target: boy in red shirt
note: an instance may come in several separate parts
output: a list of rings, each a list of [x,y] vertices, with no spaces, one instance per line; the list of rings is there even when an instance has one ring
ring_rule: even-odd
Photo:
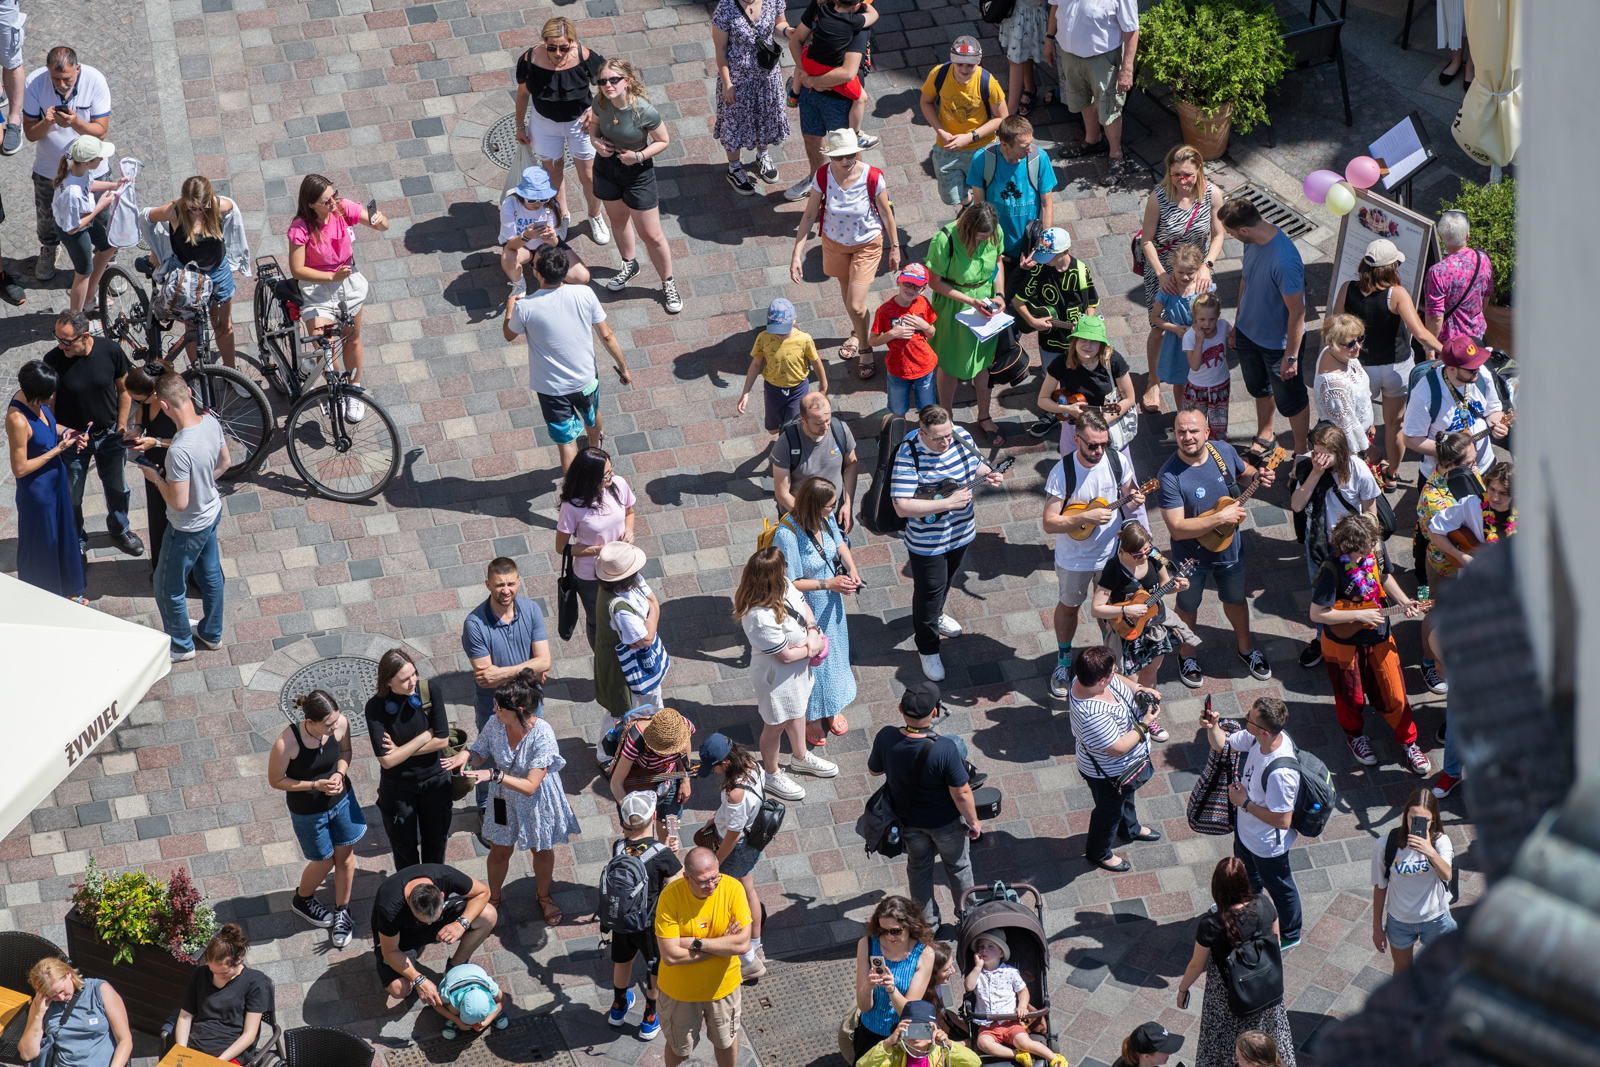
[[[887,342],[886,368],[889,417],[905,415],[937,402],[934,375],[938,359],[928,343],[935,332],[936,315],[925,295],[929,275],[926,267],[919,263],[909,263],[897,275],[898,290],[876,310],[871,330],[869,348]]]

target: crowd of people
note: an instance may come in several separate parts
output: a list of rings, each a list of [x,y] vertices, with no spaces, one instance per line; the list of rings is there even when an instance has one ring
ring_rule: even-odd
[[[796,286],[813,229],[851,325],[837,358],[870,380],[884,351],[887,530],[906,547],[915,648],[923,677],[900,695],[901,724],[877,731],[866,766],[883,780],[907,860],[907,891],[879,901],[860,943],[849,1058],[865,1067],[995,1057],[1065,1063],[1042,1039],[1001,931],[960,954],[941,941],[935,858],[957,911],[977,878],[970,846],[985,830],[965,740],[938,734],[944,643],[964,634],[947,601],[977,534],[976,491],[1004,485],[1006,436],[993,420],[995,388],[1025,381],[1038,348],[1035,438],[1059,434],[1059,456],[1045,481],[1040,525],[1054,547],[1056,661],[1047,689],[1069,712],[1077,767],[1093,798],[1084,858],[1110,874],[1135,868],[1115,847],[1162,839],[1135,808],[1156,745],[1167,741],[1157,685],[1169,657],[1183,687],[1203,688],[1198,612],[1211,585],[1251,678],[1273,677],[1250,624],[1246,498],[1285,482],[1302,532],[1315,635],[1298,657],[1305,670],[1324,664],[1350,751],[1360,765],[1380,762],[1362,721],[1369,702],[1391,727],[1404,769],[1431,775],[1407,694],[1393,623],[1420,614],[1481,547],[1515,532],[1511,463],[1494,454],[1508,427],[1507,402],[1481,337],[1492,272],[1457,211],[1438,220],[1446,258],[1429,269],[1420,304],[1399,283],[1400,249],[1375,239],[1321,321],[1319,354],[1300,366],[1311,313],[1299,249],[1247,201],[1226,199],[1193,147],[1173,147],[1146,202],[1139,244],[1149,325],[1142,390],[1098,312],[1103,297],[1051,205],[1058,178],[1025,115],[1051,98],[1034,64],[1053,61],[1061,101],[1084,119],[1084,139],[1068,156],[1109,155],[1108,183],[1136,173],[1120,134],[1139,36],[1135,3],[1019,0],[1001,29],[1008,84],[984,70],[981,42],[961,35],[920,87],[938,196],[955,214],[916,263],[903,250],[887,179],[861,156],[877,139],[861,130],[872,8],[855,0],[816,0],[793,28],[776,0],[721,0],[712,19],[717,68],[716,127],[732,189],[747,196],[779,178],[769,150],[787,139],[796,105],[810,172],[784,195],[802,201],[790,268]],[[592,650],[595,699],[608,714],[594,748],[620,827],[597,888],[614,967],[610,1024],[625,1025],[636,1003],[633,962],[645,966],[640,1038],[665,1033],[667,1067],[684,1062],[704,1032],[721,1067],[736,1062],[741,984],[765,973],[755,871],[804,779],[838,775],[827,752],[857,696],[846,599],[864,585],[852,548],[863,506],[856,438],[828,402],[829,363],[784,297],[770,302],[736,408],[743,416],[759,376],[779,521],[745,563],[729,610],[749,641],[755,748],[698,729],[670,703],[672,643],[635,534],[637,498],[605,448],[596,339],[626,387],[631,371],[591,282],[622,293],[638,275],[641,240],[670,314],[683,309],[661,220],[655,163],[672,134],[633,65],[592,51],[560,16],[516,63],[518,138],[537,162],[516,173],[500,207],[505,341],[526,341],[530,384],[563,469],[553,550],[564,560],[560,596]],[[61,46],[26,81],[20,130],[36,147],[37,279],[49,279],[61,244],[75,265],[69,308],[55,319],[56,348],[23,366],[5,421],[17,491],[19,578],[86,604],[84,493],[91,458],[106,494],[108,534],[124,554],[147,551],[130,524],[125,462],[133,451],[147,484],[152,589],[177,662],[224,641],[219,476],[231,463],[220,426],[167,363],[140,364],[96,330],[98,278],[111,257],[105,222],[125,179],[112,179],[106,79]],[[509,558],[493,559],[461,640],[474,677],[475,738],[456,727],[404,648],[385,653],[363,715],[379,772],[374,801],[395,862],[372,907],[371,934],[379,984],[395,1000],[413,993],[444,1017],[445,1035],[506,1025],[507,994],[470,958],[497,924],[514,853],[527,852],[543,922],[566,922],[551,893],[556,848],[580,832],[560,776],[566,762],[541,708],[553,657],[544,615]],[[1290,857],[1311,775],[1281,698],[1259,696],[1233,731],[1209,710],[1201,723],[1212,751],[1236,762],[1234,855],[1218,863],[1176,1005],[1204,973],[1200,1066],[1294,1064],[1284,1003],[1240,1005],[1221,976],[1243,943],[1293,949],[1304,921]],[[306,863],[290,908],[342,949],[358,934],[350,905],[364,809],[351,782],[352,724],[329,693],[306,693],[267,760]],[[1453,926],[1445,894],[1454,853],[1437,814],[1462,774],[1454,737],[1442,726],[1443,773],[1406,803],[1406,828],[1372,843],[1373,943],[1400,967]],[[307,330],[345,322],[344,369],[359,382],[366,281],[354,263],[354,227],[388,228],[385,216],[308,174],[285,230]],[[232,366],[234,273],[248,263],[232,203],[197,174],[144,220],[160,232],[153,271],[195,268],[209,278],[217,347]],[[254,1045],[272,986],[243,963],[249,940],[231,924],[211,944],[171,1031],[174,1040],[229,1060]],[[87,1063],[126,1062],[127,1018],[112,987],[48,960],[36,969],[24,1049],[80,1043]],[[1415,589],[1409,593],[1388,553],[1401,460],[1420,454]],[[488,858],[485,883],[444,863],[456,802],[472,793]],[[603,279],[572,249],[570,154],[594,246],[616,245],[622,266]],[[1155,472],[1137,470],[1130,442],[1167,404],[1177,449]],[[1157,1067],[1183,1042],[1153,1022],[1128,1035],[1119,1065]],[[1229,444],[1230,355],[1257,412],[1249,449]],[[685,848],[680,833],[694,778],[718,775],[716,806]],[[1213,277],[1227,236],[1243,245],[1240,292],[1230,313]],[[1422,677],[1432,692],[1448,693],[1434,629],[1425,623]],[[979,1025],[954,1046],[953,981],[972,997]],[[973,385],[973,429],[956,424],[957,391]],[[440,977],[418,963],[434,942],[448,947]],[[1158,507],[1170,547],[1158,549],[1149,504]],[[20,288],[0,272],[0,297],[20,304]],[[204,617],[189,619],[189,587],[199,590]],[[893,283],[871,305],[885,259]]]

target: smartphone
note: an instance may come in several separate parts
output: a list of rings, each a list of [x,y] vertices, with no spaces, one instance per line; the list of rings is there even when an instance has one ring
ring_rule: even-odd
[[[933,1023],[910,1023],[907,1028],[905,1036],[909,1040],[933,1040]]]
[[[1428,816],[1412,816],[1410,819],[1410,835],[1422,838],[1426,840],[1428,836],[1430,820]]]
[[[151,469],[160,472],[160,466],[147,455],[143,453],[139,453],[135,455],[133,462],[137,465]]]
[[[1185,990],[1181,995],[1177,1003],[1178,1008],[1185,1011],[1189,1006],[1190,990]]]
[[[497,825],[505,826],[508,822],[507,805],[504,797],[495,797],[493,800],[493,821]]]
[[[874,955],[869,958],[872,969],[881,972],[887,972],[886,962],[884,957],[880,955]]]
[[[366,209],[369,223],[377,211],[375,197],[367,202]]]

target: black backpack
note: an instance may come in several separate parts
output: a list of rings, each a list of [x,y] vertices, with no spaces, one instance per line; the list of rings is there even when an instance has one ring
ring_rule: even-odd
[[[786,813],[786,807],[782,802],[765,794],[764,789],[757,788],[757,793],[762,799],[760,807],[743,833],[743,840],[746,845],[758,852],[764,850],[781,829]],[[752,788],[747,783],[745,788]]]
[[[1220,968],[1225,978],[1231,1013],[1241,1019],[1280,1002],[1284,994],[1284,981],[1280,946],[1270,927],[1261,922],[1258,912],[1254,931],[1231,950]]]
[[[1335,806],[1336,795],[1328,768],[1318,757],[1301,748],[1295,756],[1283,756],[1269,762],[1262,773],[1263,784],[1274,771],[1284,768],[1293,768],[1300,774],[1300,784],[1291,818],[1291,828],[1302,837],[1318,837],[1325,828]]]
[[[857,832],[863,839],[865,851],[870,854],[875,853],[890,859],[903,854],[904,846],[900,817],[895,809],[885,768],[885,783],[869,797],[857,825]],[[931,731],[923,739],[912,769],[912,782],[919,781],[937,737]]]
[[[622,841],[602,869],[599,882],[599,904],[597,911],[601,932],[639,933],[653,928],[655,900],[651,899],[647,862],[667,846],[658,841],[651,841],[650,845],[637,857],[628,851]]]
[[[789,458],[788,469],[791,473],[791,478],[802,462],[802,452],[803,442],[801,438],[802,429],[798,417],[784,424],[780,430]],[[842,462],[845,455],[851,450],[847,448],[844,432],[846,428],[836,415],[830,422],[830,429],[833,441],[840,451]],[[796,482],[791,488],[799,488]]]
[[[859,522],[870,532],[879,536],[890,536],[905,529],[906,520],[895,511],[889,487],[896,455],[910,432],[907,420],[895,416],[878,435],[877,454],[872,485],[861,495]],[[921,467],[914,447],[910,452],[914,464]]]
[[[1016,0],[979,0],[979,10],[980,16],[984,21],[994,25],[999,25],[1013,14],[1015,7]]]

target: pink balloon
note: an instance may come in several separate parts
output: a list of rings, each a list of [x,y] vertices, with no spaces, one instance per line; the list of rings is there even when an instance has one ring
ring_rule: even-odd
[[[1367,189],[1378,183],[1381,177],[1381,171],[1377,161],[1368,156],[1357,156],[1350,161],[1346,168],[1344,178],[1351,186],[1362,189]]]
[[[1330,170],[1320,169],[1310,173],[1303,181],[1303,192],[1307,199],[1318,204],[1324,203],[1328,189],[1341,180],[1341,175]]]

